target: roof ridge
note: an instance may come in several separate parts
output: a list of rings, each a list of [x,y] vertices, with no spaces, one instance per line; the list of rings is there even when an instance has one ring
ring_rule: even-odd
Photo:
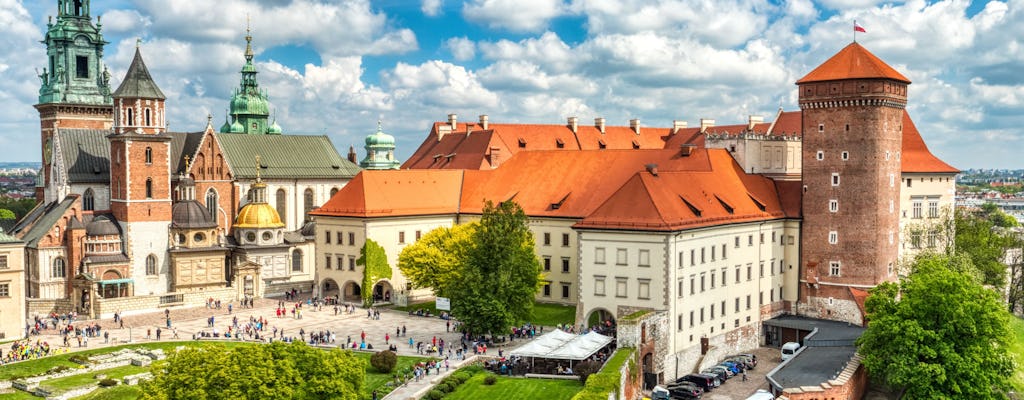
[[[112,96],[116,98],[144,98],[165,100],[166,98],[153,79],[148,70],[141,55],[140,47],[136,47],[135,55],[123,80]]]

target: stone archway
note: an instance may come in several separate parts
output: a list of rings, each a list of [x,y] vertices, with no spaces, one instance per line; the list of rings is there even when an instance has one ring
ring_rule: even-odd
[[[643,355],[641,365],[641,371],[643,379],[643,390],[651,390],[658,382],[658,374],[654,373],[653,354],[649,352]]]
[[[341,297],[342,301],[348,302],[361,303],[362,301],[362,289],[359,284],[355,281],[347,281],[342,287]]]
[[[374,303],[387,302],[387,303],[391,302],[394,295],[393,288],[389,281],[385,280],[381,280],[376,283],[373,288],[372,297]]]
[[[616,321],[614,313],[604,308],[597,308],[590,310],[586,317],[587,327],[595,329],[599,333],[609,336],[615,337],[616,327]]]
[[[102,278],[100,286],[102,297],[106,299],[122,297],[128,296],[128,285],[123,282],[119,282],[122,278],[121,272],[112,269],[106,271],[102,274]],[[107,284],[110,281],[115,281]]]
[[[341,287],[337,283],[336,281],[330,278],[327,278],[321,281],[320,288],[321,297],[326,298],[335,296],[339,295]]]

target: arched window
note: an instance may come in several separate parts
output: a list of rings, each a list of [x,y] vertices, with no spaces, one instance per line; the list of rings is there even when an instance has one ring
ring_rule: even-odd
[[[87,188],[83,195],[83,211],[92,211],[95,209],[94,198],[94,193],[91,188]]]
[[[145,185],[145,192],[146,198],[152,198],[153,193],[152,190],[152,178],[147,178]]]
[[[279,216],[283,221],[287,221],[287,195],[284,189],[279,189],[276,191],[275,198],[276,210]]]
[[[302,250],[297,249],[292,252],[292,272],[302,272],[303,260],[302,258],[303,256]]]
[[[67,275],[67,267],[65,258],[61,257],[58,257],[53,260],[52,270],[52,274],[54,278],[65,278]]]
[[[127,108],[126,112],[127,118],[127,126],[134,126],[134,120],[133,109],[131,108]]]
[[[152,162],[152,148],[150,147],[146,147],[145,150],[145,163],[147,164],[151,164]]]
[[[146,258],[146,275],[157,275],[158,270],[157,269],[157,259],[155,255],[151,254]]]
[[[144,113],[145,123],[146,126],[151,126],[151,110],[148,108],[146,108]]]
[[[309,212],[313,209],[314,205],[314,193],[312,189],[306,189],[304,193],[304,213],[308,219]]]
[[[212,188],[210,188],[207,193],[206,198],[206,205],[207,209],[210,213],[213,218],[214,222],[218,222],[219,216],[217,212],[218,208],[218,196],[216,191]]]
[[[330,196],[333,197],[339,190],[339,189],[335,187],[330,190]]]

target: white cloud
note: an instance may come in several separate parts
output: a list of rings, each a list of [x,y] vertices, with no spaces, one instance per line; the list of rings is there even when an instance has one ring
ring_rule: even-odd
[[[739,45],[761,34],[767,24],[766,12],[772,8],[758,0],[666,0],[655,2],[640,0],[576,0],[572,7],[575,12],[583,13],[587,18],[587,29],[594,35],[617,33],[628,34],[647,32],[657,32],[665,35],[694,37],[701,41],[717,46],[730,47]]]
[[[393,70],[383,72],[382,80],[397,99],[412,101],[444,107],[471,107],[477,109],[496,108],[500,102],[498,96],[493,92],[483,87],[474,73],[461,66],[435,60],[416,65],[399,62]]]
[[[503,29],[515,32],[537,32],[546,29],[551,19],[561,16],[568,10],[561,0],[474,0],[464,5],[462,12],[465,19],[471,22],[481,24],[496,29]]]
[[[567,72],[578,66],[580,59],[587,57],[587,55],[575,52],[553,32],[545,32],[538,38],[529,38],[516,42],[504,39],[496,42],[482,42],[478,44],[484,57],[499,62],[514,60],[520,60],[529,61],[541,66],[545,69],[557,72]]]
[[[421,11],[426,15],[432,17],[438,16],[441,12],[442,0],[422,0],[421,7]]]
[[[445,47],[451,52],[456,61],[467,61],[475,58],[476,48],[475,42],[465,37],[449,38],[445,43]]]

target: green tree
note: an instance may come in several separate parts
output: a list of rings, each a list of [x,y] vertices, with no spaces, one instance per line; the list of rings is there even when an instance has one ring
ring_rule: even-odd
[[[479,226],[474,235],[474,246],[469,249],[466,267],[463,272],[461,282],[450,287],[448,293],[452,300],[452,312],[459,317],[471,333],[503,333],[520,321],[528,320],[532,316],[533,300],[540,283],[540,264],[535,254],[535,244],[533,234],[529,229],[527,217],[519,205],[511,201],[495,204],[487,200]]]
[[[448,292],[448,286],[462,282],[462,271],[468,258],[468,252],[473,246],[473,239],[478,226],[477,222],[473,222],[454,226],[437,228],[427,233],[419,240],[403,249],[399,256],[398,267],[406,278],[417,287],[431,287],[438,295],[445,296]]]
[[[16,219],[16,216],[14,212],[8,209],[0,208],[0,220],[11,220]]]
[[[381,279],[392,279],[392,271],[390,266],[387,261],[386,253],[383,247],[371,239],[367,239],[360,251],[360,257],[357,261],[358,265],[364,266],[363,285],[362,296],[364,305],[368,307],[372,305],[373,286]]]
[[[973,264],[983,276],[983,283],[989,285],[1000,288],[1005,287],[1007,266],[1004,262],[1006,251],[1014,242],[1013,236],[1009,231],[994,224],[991,219],[1002,220],[1002,217],[991,217],[1002,211],[988,212],[983,208],[981,212],[976,214],[958,210],[954,215],[955,223],[955,253],[967,255]]]
[[[156,364],[153,369],[153,379],[142,383],[142,399],[260,399],[269,398],[358,400],[365,375],[364,362],[349,353],[338,349],[326,350],[314,349],[300,342],[289,344],[277,342],[269,345],[240,346],[229,348],[218,346],[199,348],[186,348],[172,353],[167,359]]]
[[[870,373],[897,387],[904,388],[907,399],[959,398],[966,399],[1004,399],[1009,386],[1008,379],[1013,370],[1013,364],[1007,348],[1009,339],[1008,316],[995,291],[986,288],[968,274],[956,271],[964,266],[950,266],[966,262],[941,255],[920,255],[912,266],[911,273],[900,283],[884,283],[871,290],[865,304],[869,326],[857,343],[865,366]]]

